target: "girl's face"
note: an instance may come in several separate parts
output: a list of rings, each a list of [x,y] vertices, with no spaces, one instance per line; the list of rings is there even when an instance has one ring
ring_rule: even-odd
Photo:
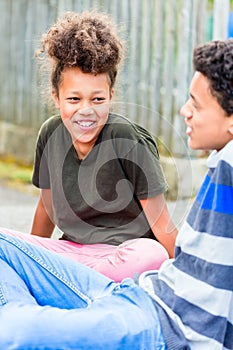
[[[106,123],[108,118],[110,108],[110,104],[113,94],[113,90],[110,90],[110,83],[107,73],[103,73],[95,75],[91,73],[83,73],[81,69],[77,67],[72,67],[68,68],[65,68],[62,73],[61,80],[58,91],[59,95],[53,92],[53,98],[56,106],[60,111],[61,117],[72,138],[74,146],[80,158],[84,158],[94,146],[99,134]]]
[[[211,93],[208,79],[200,72],[195,72],[190,87],[190,98],[182,108],[180,113],[185,117],[185,122],[187,126],[186,133],[188,137],[188,143],[191,149],[212,150],[214,149],[219,150],[225,146],[233,137],[232,133],[233,131],[233,116],[227,116],[225,112]]]

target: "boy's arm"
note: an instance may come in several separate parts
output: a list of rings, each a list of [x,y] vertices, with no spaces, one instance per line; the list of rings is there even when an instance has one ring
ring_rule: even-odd
[[[178,232],[173,222],[172,221],[167,207],[165,198],[163,194],[159,195],[151,198],[139,200],[152,230],[157,240],[164,246],[168,253],[170,258],[174,258],[175,244],[175,240]]]
[[[50,238],[53,232],[55,226],[53,222],[52,221],[53,216],[52,205],[51,190],[49,189],[42,189],[40,195],[39,199],[34,216],[31,232],[32,235],[38,235],[38,236]]]

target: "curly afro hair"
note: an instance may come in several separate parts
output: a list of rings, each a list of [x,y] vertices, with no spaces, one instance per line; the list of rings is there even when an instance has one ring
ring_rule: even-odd
[[[114,87],[119,64],[123,55],[122,44],[116,33],[114,25],[110,19],[106,14],[91,11],[80,13],[68,12],[61,18],[49,29],[47,33],[42,36],[41,43],[41,48],[36,53],[36,57],[43,55],[52,59],[52,68],[51,81],[53,89],[58,93],[58,89],[61,79],[61,74],[65,67],[79,67],[85,73],[91,73],[95,74],[102,73],[108,73],[110,80],[110,87]]]
[[[222,41],[212,41],[206,44],[197,47],[194,51],[193,58],[193,62],[194,70],[198,71],[208,78],[210,86],[210,90],[212,94],[217,100],[220,105],[226,113],[227,117],[233,114],[233,39]]]

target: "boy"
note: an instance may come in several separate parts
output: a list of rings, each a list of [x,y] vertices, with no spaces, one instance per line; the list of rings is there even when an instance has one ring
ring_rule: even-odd
[[[194,52],[194,67],[195,71],[190,88],[190,98],[181,110],[187,126],[188,144],[194,149],[214,149],[207,162],[209,170],[188,217],[177,238],[175,259],[166,260],[158,271],[144,272],[139,278],[139,286],[131,279],[126,279],[120,283],[115,283],[111,280],[86,267],[58,257],[52,253],[10,236],[0,234],[0,267],[2,292],[0,314],[0,348],[45,349],[114,349],[207,350],[233,350],[233,204],[233,40],[211,42],[196,48]]]

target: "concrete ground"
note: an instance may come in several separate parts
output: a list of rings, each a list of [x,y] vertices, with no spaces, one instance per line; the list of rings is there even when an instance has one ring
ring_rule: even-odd
[[[29,191],[23,188],[19,189],[7,186],[6,184],[0,182],[0,227],[4,227],[16,230],[27,233],[29,233],[31,228],[34,213],[38,199],[38,194],[33,191],[29,190]],[[168,202],[168,206],[171,216],[173,220],[179,228],[185,218],[187,214],[191,204],[191,200],[182,200],[174,202]],[[53,237],[58,238],[61,234],[58,228],[54,232]]]
[[[30,233],[33,218],[37,203],[38,199],[39,192],[32,190],[32,188],[25,187],[25,188],[21,186],[20,189],[12,187],[0,182],[0,227],[12,229],[26,233]],[[57,227],[54,232],[53,237],[56,238],[60,237],[61,233]]]
[[[3,183],[0,183],[0,226],[9,228],[25,232],[29,232],[32,222],[33,214],[36,206],[37,200],[37,196],[31,193],[27,193],[21,190],[13,188],[8,186]]]

